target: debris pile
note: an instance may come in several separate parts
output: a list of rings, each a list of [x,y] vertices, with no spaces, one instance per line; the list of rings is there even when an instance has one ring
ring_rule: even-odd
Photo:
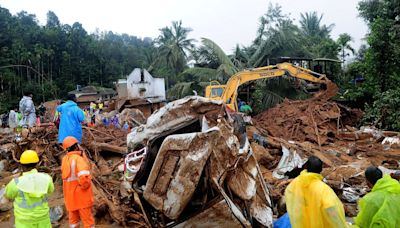
[[[260,225],[268,227],[272,226],[273,215],[270,195],[254,156],[245,132],[245,126],[239,116],[230,116],[222,103],[199,97],[188,97],[168,104],[149,117],[146,124],[133,129],[128,136],[128,147],[132,155],[142,150],[145,155],[140,165],[134,165],[137,169],[133,181],[134,191],[138,193],[140,205],[143,205],[143,211],[147,216],[149,223],[152,227],[164,227],[168,226],[191,227],[201,224],[207,227],[227,226],[240,227],[248,227]]]
[[[288,140],[293,140],[302,142],[307,141],[317,143],[321,145],[327,144],[330,137],[331,137],[337,133],[339,129],[347,125],[354,126],[358,123],[362,115],[362,111],[350,109],[331,101],[312,99],[307,100],[291,101],[286,99],[283,103],[279,104],[275,107],[261,113],[254,118],[257,123],[256,126],[262,133]]]
[[[258,115],[254,119],[254,126],[248,127],[248,135],[253,141],[252,146],[267,183],[272,186],[272,198],[280,214],[285,211],[280,207],[286,186],[290,183],[291,179],[300,173],[308,157],[314,155],[320,158],[324,164],[323,175],[326,181],[336,192],[344,204],[347,216],[354,216],[357,212],[356,201],[368,191],[364,176],[365,169],[370,165],[381,166],[385,169],[399,169],[400,148],[399,139],[400,133],[396,132],[381,131],[377,129],[366,127],[354,128],[362,115],[360,111],[350,109],[327,99],[312,99],[300,101],[292,101],[286,100],[279,105]]]
[[[111,112],[102,114],[95,128],[83,127],[84,131],[82,146],[92,166],[95,201],[95,215],[99,224],[117,224],[128,227],[194,226],[200,223],[206,226],[271,226],[273,218],[285,213],[284,191],[289,182],[300,173],[308,157],[314,154],[324,162],[323,176],[344,203],[347,216],[354,216],[357,212],[356,201],[368,191],[363,172],[370,165],[380,166],[385,173],[399,169],[400,151],[400,134],[368,127],[354,128],[363,113],[348,108],[329,100],[333,90],[307,100],[299,101],[287,101],[253,118],[254,126],[246,126],[242,115],[228,112],[222,103],[195,96],[171,102],[154,113],[146,120],[138,110],[125,110],[121,113]],[[18,176],[18,158],[25,149],[33,149],[39,152],[41,159],[39,169],[52,175],[56,188],[56,193],[49,197],[55,220],[67,219],[61,215],[63,203],[60,172],[60,164],[64,151],[57,141],[57,130],[54,126],[43,124],[42,126],[22,131],[22,141],[15,141],[15,133],[9,129],[0,129],[0,186],[6,185],[13,177]],[[125,129],[103,124],[102,118],[117,117],[120,126],[126,122],[133,128],[130,133]],[[0,226],[5,218],[10,220],[10,205],[4,204],[0,188]]]
[[[99,223],[108,224],[116,223],[125,226],[146,226],[145,221],[142,214],[135,210],[134,206],[124,200],[120,192],[123,191],[120,180],[123,175],[123,156],[126,152],[126,132],[120,129],[111,127],[99,126],[101,127],[91,128],[84,127],[84,134],[82,146],[91,163],[91,169],[93,181],[93,189],[95,198],[94,213]],[[47,127],[36,127],[23,132],[24,138],[19,142],[15,142],[15,135],[13,131],[9,129],[1,129],[0,134],[0,164],[6,164],[1,172],[0,186],[4,187],[11,179],[20,175],[18,168],[18,159],[24,150],[29,148],[37,151],[40,157],[39,170],[50,174],[53,178],[55,185],[56,192],[52,194],[49,200],[49,205],[59,211],[64,204],[62,194],[62,184],[60,167],[63,154],[65,153],[62,148],[58,143],[57,136],[57,129],[53,126]],[[8,217],[9,219],[12,211],[8,211]],[[59,213],[56,217],[62,217]]]

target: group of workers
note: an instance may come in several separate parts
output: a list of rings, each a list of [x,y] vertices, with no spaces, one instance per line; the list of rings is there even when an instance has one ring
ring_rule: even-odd
[[[26,127],[24,128],[32,127],[36,124],[37,120],[36,115],[36,111],[35,106],[32,99],[32,93],[28,92],[26,92],[22,98],[19,103],[19,108],[16,107],[11,110],[8,114],[4,114],[2,120],[2,126],[6,127],[6,126],[12,129],[15,129],[19,127]]]
[[[2,126],[12,128],[10,129],[15,129],[19,127],[24,128],[28,128],[32,127],[36,125],[40,125],[40,123],[44,121],[44,117],[46,113],[46,108],[42,102],[36,109],[32,99],[34,95],[30,92],[25,92],[22,98],[19,103],[19,107],[13,108],[7,115],[3,115]]]
[[[322,161],[315,156],[311,156],[306,163],[306,169],[301,172],[299,176],[292,180],[285,190],[285,196],[287,213],[278,220],[275,224],[276,227],[293,227],[297,228],[324,227],[351,227],[346,221],[344,208],[342,203],[333,190],[327,184],[323,182],[323,176],[320,174],[322,170]],[[365,195],[359,202],[359,212],[355,219],[353,227],[369,228],[370,227],[400,227],[400,185],[397,174],[392,175],[384,175],[380,169],[374,166],[369,166],[365,172],[365,177],[371,192]],[[286,220],[289,218],[290,223]]]
[[[43,172],[39,172],[36,168],[40,162],[37,152],[33,150],[26,150],[21,155],[20,160],[21,168],[23,172],[21,176],[13,179],[7,184],[5,191],[5,197],[13,201],[15,221],[15,228],[52,228],[49,213],[48,199],[49,195],[54,191],[54,185],[51,176]],[[62,160],[61,170],[62,174],[64,201],[68,214],[70,228],[79,227],[81,220],[85,228],[90,227],[94,227],[95,222],[92,213],[93,199],[92,184],[90,170],[90,164],[84,153],[80,148],[78,139],[68,135],[63,141],[63,147],[66,152]]]
[[[82,131],[81,124],[84,120],[83,111],[79,108],[75,102],[74,97],[69,96],[68,101],[57,107],[57,111],[61,113],[58,140],[65,151],[65,155],[62,159],[61,172],[63,183],[63,192],[65,205],[68,212],[69,225],[72,228],[80,226],[80,221],[82,221],[85,228],[90,227],[94,227],[95,223],[92,213],[93,202],[92,179],[90,172],[90,163],[86,155],[79,145],[82,139]],[[40,163],[39,157],[36,151],[30,150],[25,150],[20,157],[20,162],[23,173],[22,175],[13,179],[7,184],[5,192],[5,197],[14,201],[15,228],[35,227],[40,228],[52,227],[49,214],[48,197],[54,190],[54,185],[51,177],[45,173],[39,172],[36,168]]]

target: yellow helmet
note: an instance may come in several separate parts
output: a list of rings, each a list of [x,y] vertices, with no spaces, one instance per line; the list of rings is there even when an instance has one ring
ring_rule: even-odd
[[[38,163],[39,162],[39,158],[37,152],[33,150],[27,150],[23,152],[20,158],[20,162],[21,164],[25,164]]]

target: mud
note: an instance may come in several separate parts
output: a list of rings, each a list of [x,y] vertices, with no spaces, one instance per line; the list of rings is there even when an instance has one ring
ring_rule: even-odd
[[[279,105],[258,115],[253,120],[254,126],[248,126],[248,136],[258,134],[265,138],[267,142],[265,148],[255,144],[253,137],[252,147],[262,169],[263,176],[272,190],[272,196],[276,211],[280,211],[278,206],[282,200],[285,188],[295,176],[299,174],[302,168],[295,169],[287,173],[285,179],[277,179],[273,177],[273,172],[282,156],[282,146],[288,147],[291,153],[295,152],[305,159],[311,155],[319,157],[324,163],[324,168],[322,174],[326,183],[332,187],[344,204],[346,215],[351,217],[357,215],[357,200],[369,191],[364,176],[365,169],[371,165],[380,166],[390,169],[399,170],[400,149],[397,144],[390,145],[381,143],[388,136],[400,137],[400,132],[387,132],[367,127],[357,128],[358,123],[362,115],[361,111],[348,108],[320,96],[301,101],[294,101],[286,100]]]
[[[292,101],[287,99],[282,103],[254,117],[255,126],[261,133],[287,140],[293,140],[301,142],[307,141],[323,145],[327,144],[332,141],[329,139],[337,133],[340,129],[347,125],[356,126],[362,116],[361,110],[351,109],[328,100],[332,94],[332,90],[329,90],[319,95],[307,100]]]

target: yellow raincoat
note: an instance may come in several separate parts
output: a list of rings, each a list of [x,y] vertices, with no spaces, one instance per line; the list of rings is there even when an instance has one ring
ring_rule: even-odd
[[[333,227],[337,228],[342,227],[348,227],[345,220],[345,215],[343,205],[332,189],[322,181],[323,178],[320,174],[308,172],[305,170],[289,184],[285,191],[285,196],[287,209],[292,227],[295,228],[324,228]]]
[[[393,228],[400,227],[400,183],[392,178],[388,175],[384,175],[374,186],[371,191],[359,201],[359,207],[360,211],[355,220],[356,225],[362,228],[377,227],[382,227]]]

